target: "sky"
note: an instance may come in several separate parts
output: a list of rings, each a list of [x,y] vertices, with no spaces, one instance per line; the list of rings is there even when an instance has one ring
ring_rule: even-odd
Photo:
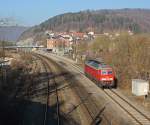
[[[104,9],[113,9],[132,8],[141,8],[150,9],[150,0],[0,0],[0,18],[8,17],[12,17],[14,19],[21,25],[30,26],[37,25],[53,16],[64,13],[69,12],[76,12],[89,9],[93,10]]]

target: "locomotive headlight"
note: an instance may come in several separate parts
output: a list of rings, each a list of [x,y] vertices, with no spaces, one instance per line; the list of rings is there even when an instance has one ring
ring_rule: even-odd
[[[109,80],[113,80],[113,78],[109,78]]]

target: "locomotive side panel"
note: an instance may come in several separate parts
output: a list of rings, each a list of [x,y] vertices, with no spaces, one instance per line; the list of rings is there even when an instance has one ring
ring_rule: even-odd
[[[99,70],[94,68],[94,67],[87,65],[85,65],[85,73],[91,77],[93,79],[94,79],[98,81],[99,79]]]

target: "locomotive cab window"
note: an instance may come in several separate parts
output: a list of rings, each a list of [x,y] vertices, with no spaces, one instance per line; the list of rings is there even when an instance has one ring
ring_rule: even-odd
[[[113,72],[112,71],[108,71],[108,75],[113,74]]]
[[[107,75],[107,71],[106,70],[102,70],[102,74],[105,75]]]

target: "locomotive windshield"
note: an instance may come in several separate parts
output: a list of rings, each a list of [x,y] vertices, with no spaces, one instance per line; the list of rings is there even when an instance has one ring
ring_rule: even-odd
[[[108,75],[109,75],[113,73],[112,71],[108,71]]]
[[[106,70],[102,70],[102,74],[105,75],[107,75],[107,71]]]
[[[103,70],[101,71],[102,75],[112,75],[114,73],[112,71],[108,70]]]

